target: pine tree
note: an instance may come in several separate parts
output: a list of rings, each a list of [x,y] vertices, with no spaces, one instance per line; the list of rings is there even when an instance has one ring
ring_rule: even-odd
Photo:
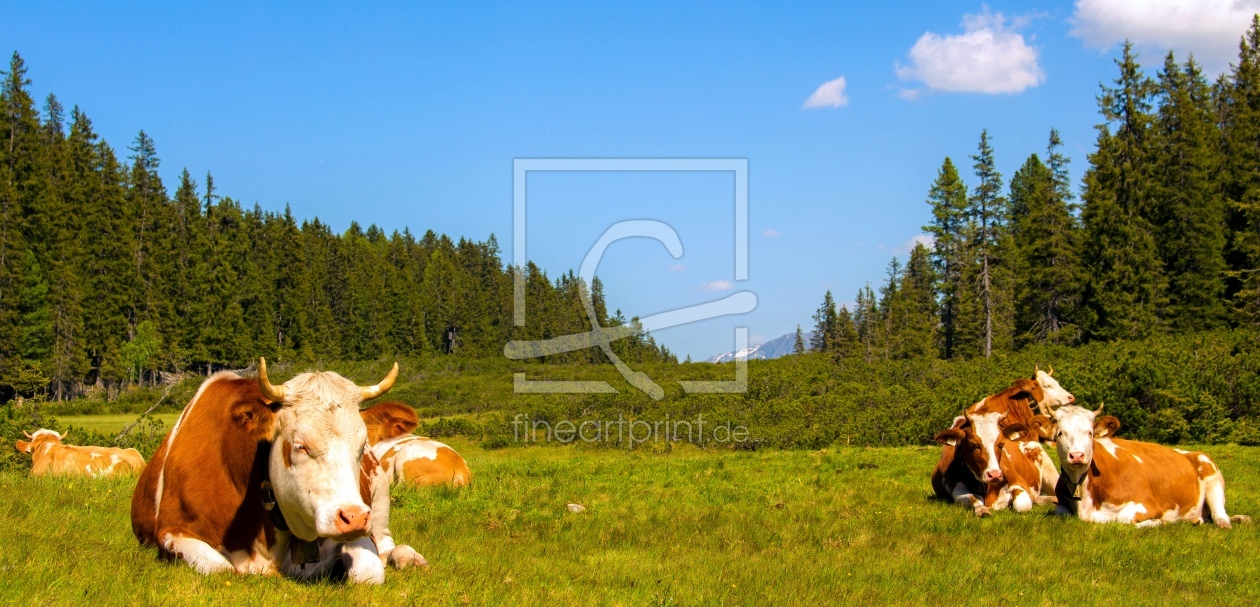
[[[967,243],[969,227],[966,188],[950,158],[946,157],[926,201],[932,206],[933,219],[931,224],[922,228],[934,237],[932,258],[940,288],[940,355],[947,359],[955,356],[957,347],[957,324],[959,297],[962,290],[961,270],[967,262],[965,255],[968,251]]]
[[[1192,57],[1182,67],[1176,63],[1173,53],[1169,52],[1158,80],[1159,111],[1154,123],[1151,195],[1155,203],[1152,215],[1159,251],[1168,280],[1168,322],[1174,330],[1193,331],[1222,327],[1226,320],[1224,288],[1226,229],[1223,201],[1219,187],[1218,136],[1209,85]]]
[[[793,349],[793,354],[802,354],[806,352],[806,344],[801,327],[798,323],[795,333]]]
[[[1142,74],[1130,43],[1125,43],[1122,60],[1116,62],[1121,71],[1113,89],[1104,87],[1098,101],[1104,122],[1099,125],[1096,151],[1089,156],[1090,166],[1086,173],[1082,217],[1085,227],[1083,258],[1091,280],[1084,291],[1086,336],[1096,339],[1131,339],[1146,336],[1161,327],[1166,301],[1167,284],[1155,239],[1155,229],[1150,219],[1153,210],[1150,144],[1152,82]]]

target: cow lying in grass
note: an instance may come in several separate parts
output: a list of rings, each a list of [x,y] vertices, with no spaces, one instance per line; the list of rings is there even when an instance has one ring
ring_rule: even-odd
[[[1057,486],[1058,506],[1055,513],[1066,515],[1074,514],[1082,520],[1101,523],[1118,522],[1144,527],[1155,526],[1168,522],[1187,521],[1197,524],[1208,521],[1226,529],[1234,522],[1250,521],[1244,516],[1231,517],[1226,513],[1223,475],[1208,455],[1200,452],[1189,452],[1150,443],[1114,438],[1121,422],[1113,416],[1098,416],[1102,408],[1093,411],[1069,405],[1053,412],[1056,425],[1053,431],[1058,455],[1064,467]]]
[[[956,502],[972,509],[977,516],[987,516],[994,510],[1012,508],[1017,512],[1028,512],[1035,504],[1051,502],[1051,498],[1041,495],[1042,474],[1029,453],[1028,442],[1036,442],[1036,434],[1023,424],[1013,423],[1001,426],[990,450],[967,418],[959,415],[952,427],[938,434],[935,439],[943,446],[942,457],[932,475],[932,485],[937,496],[944,500]]]
[[[133,474],[141,471],[145,466],[145,462],[138,450],[93,446],[77,446],[62,444],[65,436],[48,429],[40,429],[32,434],[25,434],[29,441],[17,441],[15,446],[18,450],[32,455],[33,463],[31,475],[108,477]]]
[[[957,502],[970,508],[979,516],[986,516],[994,509],[1012,507],[1018,512],[1027,512],[1035,503],[1049,503],[1059,475],[1040,440],[1048,440],[1049,417],[1033,414],[1032,403],[1047,412],[1076,400],[1052,376],[1053,371],[1045,372],[1038,368],[1031,379],[1020,378],[1008,389],[984,398],[965,409],[950,428],[938,434],[935,439],[943,446],[942,457],[931,475],[934,492],[942,499]]]
[[[403,483],[421,486],[448,485],[461,487],[470,483],[471,473],[464,459],[446,444],[426,437],[415,436],[409,433],[418,425],[418,419],[411,408],[401,403],[389,402],[364,411],[364,418],[369,428],[368,442],[372,453],[379,462],[390,485]]]
[[[330,573],[338,561],[344,564],[351,582],[382,583],[386,562],[400,568],[427,563],[409,546],[395,545],[388,528],[388,481],[367,446],[369,428],[365,418],[401,418],[406,412],[359,412],[361,402],[381,395],[391,387],[398,373],[397,364],[380,384],[362,388],[333,372],[301,373],[278,387],[268,382],[265,361],[260,360],[258,379],[249,379],[227,372],[215,374],[203,383],[154,455],[133,493],[131,514],[133,531],[143,545],[156,546],[163,557],[180,559],[200,573],[285,574],[305,579]],[[413,429],[404,424],[374,430],[384,436]]]

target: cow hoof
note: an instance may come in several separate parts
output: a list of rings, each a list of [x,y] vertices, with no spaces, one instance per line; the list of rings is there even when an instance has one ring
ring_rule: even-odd
[[[394,567],[398,569],[406,569],[412,567],[429,568],[429,564],[425,558],[409,546],[405,545],[397,545],[390,554],[390,560]]]
[[[1235,523],[1251,523],[1251,517],[1244,515],[1233,515],[1229,520]]]
[[[981,506],[975,509],[975,513],[976,517],[981,518],[988,517],[992,515],[991,509]]]

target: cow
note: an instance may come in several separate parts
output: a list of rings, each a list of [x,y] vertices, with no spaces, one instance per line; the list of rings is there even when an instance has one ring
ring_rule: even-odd
[[[23,432],[30,441],[16,441],[17,450],[32,455],[33,465],[30,474],[34,476],[78,476],[103,477],[135,474],[144,469],[146,463],[138,450],[95,446],[76,446],[63,444],[66,435],[47,429],[39,429],[32,434]]]
[[[1056,488],[1058,498],[1057,515],[1075,515],[1082,520],[1100,523],[1116,522],[1148,527],[1176,521],[1187,521],[1198,524],[1208,520],[1223,528],[1231,528],[1231,517],[1226,513],[1223,475],[1209,456],[1200,452],[1190,452],[1150,443],[1114,438],[1121,422],[1113,416],[1100,416],[1102,405],[1094,412],[1077,406],[1064,406],[1053,413],[1055,421],[1054,438],[1063,470]],[[1250,521],[1246,516],[1235,516],[1233,522]]]
[[[1074,395],[1065,390],[1053,376],[1053,366],[1049,366],[1049,371],[1041,371],[1038,365],[1031,380],[1036,385],[1031,388],[1032,397],[1038,404],[1040,411],[1043,415],[1049,415],[1050,410],[1075,403]]]
[[[448,485],[461,488],[470,482],[471,473],[464,459],[446,444],[426,437],[416,436],[410,433],[418,424],[418,419],[413,409],[403,403],[387,402],[363,412],[369,428],[368,444],[373,455],[377,458],[390,485],[402,483],[421,486]]]
[[[976,402],[964,411],[987,453],[987,467],[984,474],[1001,479],[996,457],[996,443],[1007,425],[1020,424],[1026,429],[1021,434],[1020,447],[1038,469],[1041,481],[1040,492],[1053,496],[1059,473],[1053,462],[1040,443],[1051,440],[1047,429],[1053,425],[1048,414],[1059,407],[1075,403],[1075,397],[1063,388],[1053,376],[1053,367],[1047,372],[1036,367],[1032,379],[1018,378],[1010,388]],[[1041,411],[1041,416],[1035,415],[1031,406],[1034,402]]]
[[[932,483],[935,494],[941,499],[956,502],[972,509],[976,516],[987,516],[994,510],[1012,508],[1017,512],[1028,512],[1035,504],[1049,501],[1041,495],[1041,472],[1023,447],[1032,432],[1024,424],[1016,423],[1004,425],[995,440],[992,454],[986,447],[969,419],[959,415],[951,427],[936,435],[936,441],[943,446],[942,456],[932,474]],[[996,473],[990,472],[990,461],[994,462]]]
[[[131,514],[133,532],[142,545],[156,547],[163,558],[182,560],[199,573],[284,574],[304,579],[329,574],[340,560],[350,582],[382,583],[387,562],[398,568],[428,564],[410,546],[395,544],[388,529],[388,482],[378,463],[366,446],[369,429],[359,404],[388,392],[399,372],[397,363],[379,384],[363,388],[333,372],[303,372],[277,387],[268,380],[265,360],[260,359],[257,379],[249,379],[231,372],[219,372],[205,379],[151,459],[133,492]]]

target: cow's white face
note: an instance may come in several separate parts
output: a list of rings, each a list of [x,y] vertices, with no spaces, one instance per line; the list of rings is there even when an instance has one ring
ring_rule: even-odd
[[[1053,409],[1072,404],[1076,401],[1073,395],[1061,387],[1058,381],[1052,377],[1049,373],[1038,369],[1035,373],[1035,379],[1042,393],[1042,398],[1038,401],[1041,406]]]
[[[371,514],[359,491],[361,461],[367,438],[367,429],[358,411],[363,398],[363,389],[335,373],[302,373],[282,385],[282,405],[276,416],[277,429],[269,461],[269,473],[277,504],[293,534],[302,539],[331,538],[341,541],[348,541],[367,534]]]
[[[1094,439],[1094,423],[1097,413],[1077,406],[1064,406],[1055,412],[1056,427],[1055,440],[1059,458],[1066,471],[1070,472],[1072,480],[1079,480],[1092,462]]]
[[[967,414],[975,435],[979,440],[983,457],[975,460],[976,464],[983,460],[983,469],[978,470],[972,467],[972,471],[980,481],[987,483],[997,483],[1002,481],[1003,477],[996,451],[1001,432],[999,427],[1002,414],[997,412],[982,414]],[[969,460],[969,468],[973,464]]]

